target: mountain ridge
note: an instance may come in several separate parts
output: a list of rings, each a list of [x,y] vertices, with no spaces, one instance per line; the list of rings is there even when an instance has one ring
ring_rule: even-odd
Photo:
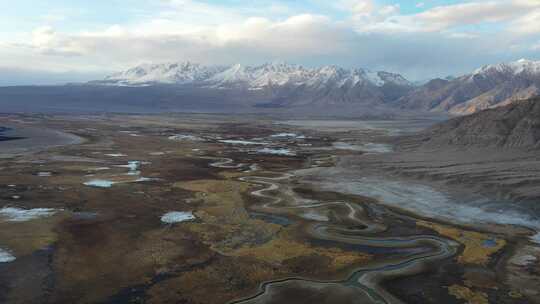
[[[382,105],[408,92],[413,89],[413,84],[401,75],[383,71],[376,72],[361,68],[347,69],[334,65],[330,65],[314,68],[309,68],[299,65],[277,62],[253,66],[246,66],[239,64],[227,66],[207,66],[187,61],[178,63],[144,64],[110,76],[101,81],[95,81],[90,84],[114,86],[148,86],[164,84],[183,86],[187,88],[210,89],[238,91],[253,91],[261,98],[254,106],[273,108],[307,106],[305,105],[330,106],[341,104]]]
[[[507,105],[517,101],[540,95],[540,61],[522,59],[512,62],[486,65],[460,77],[435,78],[421,85],[415,85],[400,74],[359,68],[348,69],[333,65],[309,68],[300,65],[277,62],[251,66],[238,64],[230,65],[204,65],[187,61],[174,63],[144,64],[107,77],[103,80],[90,82],[93,84],[115,86],[150,86],[163,84],[176,85],[193,88],[244,91],[256,91],[266,103],[257,102],[255,105],[272,108],[314,105],[321,106],[333,106],[341,104],[372,106],[387,106],[410,111],[441,112],[456,115],[470,114],[486,109]]]
[[[508,105],[482,111],[471,115],[461,116],[439,123],[415,136],[404,140],[400,147],[408,149],[421,147],[431,149],[444,149],[450,147],[475,148],[487,148],[491,147],[502,148],[515,148],[536,150],[540,149],[540,97],[524,100]]]
[[[377,86],[382,86],[389,83],[404,86],[413,86],[413,84],[400,74],[383,71],[373,71],[361,68],[347,69],[334,65],[328,65],[315,68],[309,68],[299,65],[280,62],[275,62],[252,66],[239,64],[229,65],[204,65],[187,61],[181,62],[149,64],[142,64],[124,71],[108,76],[104,80],[91,82],[96,84],[123,85],[176,84],[192,84],[217,88],[227,88],[232,84],[244,82],[248,88],[259,89],[267,86],[276,85],[280,86],[287,85],[300,85],[305,84],[313,86],[321,82],[327,82],[333,80],[342,85],[350,84],[354,85],[362,81],[368,82]]]
[[[412,90],[393,103],[404,109],[416,109],[437,112],[446,112],[456,115],[463,115],[470,114],[487,109],[507,105],[517,101],[531,98],[540,95],[540,61],[522,59],[512,62],[487,65],[477,69],[471,73],[452,79],[434,79],[423,85]]]

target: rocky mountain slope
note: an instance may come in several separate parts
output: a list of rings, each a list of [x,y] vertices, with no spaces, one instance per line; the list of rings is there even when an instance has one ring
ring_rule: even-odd
[[[540,97],[517,102],[509,105],[483,111],[471,115],[454,118],[429,128],[418,137],[405,139],[401,144],[402,148],[420,147],[429,148],[466,147],[487,148],[491,147],[529,149],[540,149]]]
[[[540,62],[521,60],[511,63],[485,66],[470,74],[455,78],[435,79],[417,87],[399,74],[381,71],[375,72],[365,69],[345,69],[333,65],[314,68],[282,63],[269,63],[257,66],[234,65],[230,66],[209,66],[188,62],[165,64],[145,64],[114,74],[102,80],[85,83],[56,86],[21,86],[0,88],[0,100],[5,111],[133,111],[137,112],[174,111],[225,112],[229,113],[246,112],[283,112],[314,115],[346,115],[375,116],[424,115],[428,112],[436,112],[444,116],[448,113],[460,115],[472,113],[540,95]]]
[[[304,106],[337,106],[341,105],[386,106],[396,109],[440,112],[461,115],[474,113],[486,109],[506,105],[516,101],[540,95],[540,62],[522,59],[515,62],[487,65],[469,74],[456,78],[434,79],[421,86],[415,86],[401,75],[382,71],[376,72],[365,69],[346,69],[335,66],[325,66],[317,68],[308,68],[298,65],[282,63],[269,63],[257,66],[245,66],[238,64],[230,66],[207,66],[189,62],[162,64],[145,64],[110,76],[101,81],[92,82],[92,84],[115,86],[137,86],[174,85],[192,89],[221,90],[238,93],[249,91],[258,97],[256,105],[270,108]]]
[[[268,101],[264,106],[273,107],[294,106],[310,104],[329,104],[350,103],[379,104],[391,101],[409,92],[413,88],[413,84],[400,75],[383,71],[375,72],[364,69],[346,69],[335,66],[326,66],[318,68],[307,68],[302,66],[283,63],[269,63],[258,66],[244,66],[239,64],[230,66],[206,66],[189,62],[165,64],[152,64],[142,65],[110,76],[102,81],[92,82],[94,84],[121,86],[148,86],[164,84],[196,88],[243,91],[256,91]]]
[[[398,106],[404,109],[418,109],[430,111],[448,112],[452,114],[462,115],[474,113],[486,109],[506,105],[518,100],[526,99],[540,95],[540,61],[533,61],[522,59],[514,62],[488,65],[478,69],[472,73],[451,80],[443,79],[434,79],[410,92],[396,101]]]

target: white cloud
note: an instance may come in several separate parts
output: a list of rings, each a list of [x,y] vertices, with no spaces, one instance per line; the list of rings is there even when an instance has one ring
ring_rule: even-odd
[[[39,52],[45,54],[51,55],[72,56],[76,56],[81,55],[84,51],[76,42],[70,39],[63,38],[62,36],[57,34],[57,33],[52,27],[48,26],[44,26],[36,29],[32,32],[31,44],[26,46],[36,49]]]
[[[530,7],[527,5],[522,5],[508,1],[484,1],[480,2],[475,2],[437,7],[426,11],[416,15],[414,17],[419,23],[427,26],[432,30],[440,30],[449,28],[455,26],[461,26],[474,24],[478,24],[486,22],[498,22],[507,21],[520,16],[529,11]]]
[[[416,14],[404,15],[399,14],[399,7],[394,8],[388,7],[379,11],[387,13],[383,15],[381,13],[378,18],[362,19],[360,24],[357,24],[357,28],[361,31],[392,32],[432,32],[450,30],[467,26],[477,25],[489,23],[514,23],[513,29],[520,32],[533,31],[535,32],[540,31],[540,26],[534,26],[540,23],[540,1],[510,0],[498,0],[496,1],[476,1],[435,7]]]
[[[373,0],[341,0],[337,3],[337,7],[350,12],[355,15],[368,15],[372,13],[375,7]]]
[[[378,13],[381,15],[386,16],[390,16],[398,14],[400,10],[400,6],[399,4],[395,4],[393,5],[386,5],[379,9]]]
[[[517,33],[526,34],[531,34],[540,33],[540,4],[536,7],[516,20],[511,24],[511,30]]]
[[[104,26],[100,30],[62,31],[61,25],[39,27],[17,41],[4,42],[0,49],[0,66],[23,68],[39,68],[57,71],[81,70],[88,71],[118,70],[143,62],[155,62],[191,60],[203,63],[256,63],[277,59],[310,64],[341,64],[415,73],[433,73],[444,70],[443,75],[479,66],[479,62],[504,60],[512,54],[525,58],[534,48],[532,41],[539,41],[540,21],[540,2],[520,0],[496,1],[477,1],[431,8],[421,13],[409,15],[401,13],[399,5],[378,5],[375,1],[342,0],[332,5],[349,16],[338,21],[322,14],[292,14],[293,9],[280,3],[268,3],[267,9],[253,7],[235,8],[212,5],[192,0],[163,0],[160,11],[129,22]],[[505,30],[496,30],[493,36],[475,30],[474,26],[493,22]],[[510,49],[511,45],[524,45],[518,49]],[[286,17],[276,16],[284,13]]]

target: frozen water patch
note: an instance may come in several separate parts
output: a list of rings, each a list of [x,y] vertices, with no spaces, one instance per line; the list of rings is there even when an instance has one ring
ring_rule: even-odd
[[[266,145],[269,143],[264,142],[260,142],[241,140],[221,140],[218,142],[235,145]]]
[[[92,171],[101,171],[108,170],[111,168],[107,167],[98,167],[90,169]]]
[[[116,167],[124,168],[128,168],[131,171],[136,171],[139,167],[141,163],[139,162],[141,161],[128,161],[128,164],[126,165],[116,165]]]
[[[513,264],[520,266],[526,266],[535,262],[538,259],[534,256],[530,255],[523,255],[514,259]]]
[[[10,222],[24,222],[40,218],[47,217],[54,215],[58,211],[57,209],[47,208],[24,209],[13,207],[5,207],[0,210],[0,217]]]
[[[313,210],[310,210],[301,214],[301,217],[306,219],[311,220],[322,222],[328,222],[329,220],[329,218],[325,215],[319,213]]]
[[[16,260],[15,256],[14,256],[9,252],[8,251],[1,248],[0,249],[0,263],[7,263],[12,262]]]
[[[230,169],[235,168],[239,168],[244,166],[244,164],[234,164],[233,166],[234,161],[233,159],[227,158],[223,158],[221,159],[220,159],[216,162],[211,163],[210,166],[220,168],[226,168]]]
[[[524,226],[534,230],[538,233],[530,238],[532,242],[540,243],[540,220],[523,211],[503,202],[496,202],[483,198],[476,198],[465,201],[460,201],[451,197],[428,186],[424,185],[364,177],[359,179],[343,176],[334,176],[331,182],[324,182],[320,184],[323,189],[342,192],[355,195],[360,195],[375,198],[385,204],[414,212],[422,216],[434,218],[441,218],[451,222],[458,222],[464,224],[492,224]]]
[[[143,177],[140,177],[134,181],[137,182],[146,182],[160,180],[157,178],[153,178]]]
[[[127,156],[126,154],[118,153],[112,153],[108,154],[104,154],[107,156],[114,157],[123,157]]]
[[[291,149],[279,148],[264,148],[256,151],[257,153],[266,154],[278,155],[285,156],[296,156],[296,154],[295,152],[290,150]]]
[[[130,136],[136,137],[141,136],[138,133],[138,131],[132,131],[126,130],[124,131],[120,131],[118,132],[126,134]]]
[[[538,228],[537,230],[536,228],[537,234],[535,234],[535,235],[531,237],[531,241],[536,242],[534,243],[540,244],[540,228]],[[540,224],[539,225],[540,227]]]
[[[205,141],[205,139],[197,136],[191,135],[181,134],[177,134],[168,137],[169,140],[184,141]]]
[[[140,171],[138,169],[140,168],[141,162],[139,161],[128,161],[128,164],[126,165],[116,165],[116,167],[124,168],[128,168],[129,171],[128,171],[127,175],[134,176],[140,175]]]
[[[357,145],[351,144],[344,142],[334,142],[333,147],[337,149],[344,150],[359,151],[373,153],[387,153],[392,152],[392,146],[387,144],[373,143],[359,144]]]
[[[84,185],[92,187],[101,188],[111,188],[113,185],[118,184],[137,182],[146,182],[159,180],[158,178],[138,177],[137,179],[130,181],[122,181],[118,182],[109,180],[99,179],[90,180],[90,181],[84,183]],[[134,173],[132,174],[128,173],[128,175],[139,175]]]
[[[95,179],[84,183],[84,185],[93,187],[104,188],[108,188],[113,187],[111,186],[117,183],[110,180],[96,179]]]
[[[195,219],[195,217],[192,212],[184,212],[174,211],[172,212],[168,212],[164,214],[161,218],[161,221],[168,224],[178,223],[180,222],[189,221]]]
[[[281,124],[311,129],[328,129],[348,131],[353,130],[360,130],[382,132],[391,135],[397,135],[407,133],[413,133],[421,130],[430,125],[421,120],[412,120],[408,119],[409,120],[332,120],[293,120],[276,122],[273,124]]]
[[[260,169],[258,165],[256,164],[251,164],[248,169],[248,170],[243,171],[243,172],[248,173],[258,171]]]
[[[275,138],[291,138],[300,139],[304,139],[307,138],[303,135],[299,135],[295,133],[278,133],[270,136],[270,137]]]

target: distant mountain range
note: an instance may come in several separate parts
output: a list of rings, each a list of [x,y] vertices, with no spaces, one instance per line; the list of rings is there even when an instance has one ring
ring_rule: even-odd
[[[268,107],[289,107],[311,105],[323,106],[328,105],[337,106],[341,104],[386,106],[395,109],[443,112],[459,115],[469,114],[485,109],[509,104],[517,100],[527,99],[540,94],[540,62],[522,59],[514,62],[484,66],[469,74],[458,77],[447,77],[443,79],[434,79],[422,85],[415,85],[399,74],[382,71],[371,71],[367,69],[346,69],[335,66],[325,66],[317,68],[310,68],[284,63],[271,63],[258,66],[245,66],[237,64],[230,66],[206,66],[189,62],[162,64],[144,64],[110,76],[100,81],[90,82],[94,84],[113,86],[134,86],[177,85],[185,87],[240,91],[250,91],[267,101],[257,105]]]
[[[257,66],[232,65],[228,66],[207,66],[190,62],[159,64],[144,64],[96,81],[58,86],[25,86],[0,88],[0,102],[4,111],[26,111],[169,112],[213,112],[224,113],[283,112],[299,114],[320,115],[390,116],[403,115],[417,115],[428,112],[447,113],[458,115],[470,114],[485,109],[510,104],[516,101],[540,95],[540,61],[531,61],[522,59],[514,62],[484,66],[469,74],[454,78],[434,79],[422,84],[414,84],[399,74],[382,71],[371,71],[367,69],[347,69],[332,65],[315,68],[309,68],[298,65],[282,63],[269,63]]]
[[[101,81],[94,81],[93,84],[122,86],[149,86],[163,84],[212,89],[257,91],[269,100],[268,107],[276,107],[295,106],[308,104],[371,103],[385,103],[402,96],[413,89],[413,84],[398,74],[381,71],[374,72],[366,69],[346,69],[335,66],[326,66],[318,68],[307,68],[302,66],[283,63],[269,63],[258,66],[245,66],[238,64],[230,66],[206,66],[189,62],[163,64],[145,64],[110,76]]]

